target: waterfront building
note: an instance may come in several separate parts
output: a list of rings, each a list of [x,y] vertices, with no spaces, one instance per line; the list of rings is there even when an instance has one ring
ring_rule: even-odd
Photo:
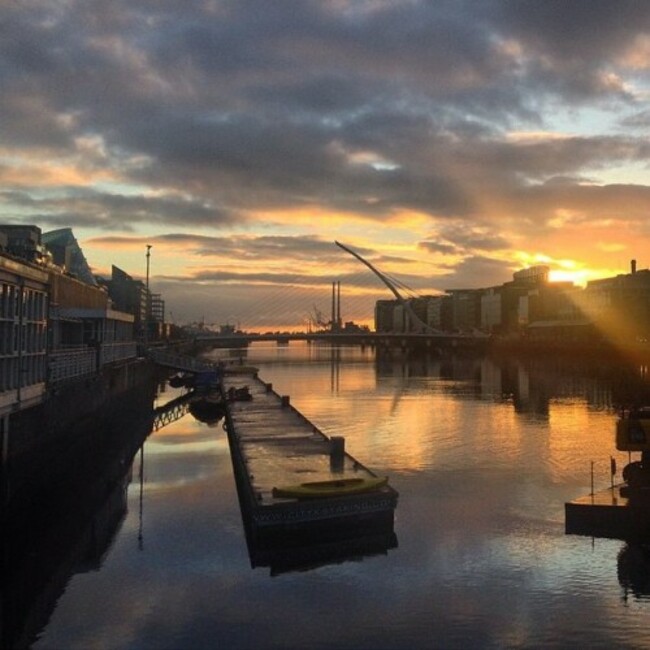
[[[492,333],[501,329],[503,323],[502,304],[502,299],[501,292],[499,287],[492,287],[485,290],[485,292],[481,297],[481,331]]]
[[[481,306],[481,320],[480,327],[483,331],[493,333],[516,332],[538,318],[537,313],[531,320],[530,297],[535,296],[546,295],[548,287],[549,268],[545,266],[535,266],[513,273],[513,280],[498,286],[488,288],[483,290],[480,300]],[[533,303],[538,306],[542,301],[532,299]]]
[[[439,296],[432,296],[428,298],[426,309],[426,324],[433,329],[442,331],[451,329],[451,298],[447,295],[441,295]]]
[[[145,283],[140,280],[135,279],[117,266],[113,265],[111,279],[107,280],[99,278],[100,284],[106,288],[108,294],[116,309],[134,315],[134,330],[137,337],[144,338],[145,328],[148,327],[147,337],[150,341],[163,339],[170,335],[170,327],[165,321],[165,302],[161,294],[150,293],[147,301],[147,289]]]
[[[565,322],[570,321],[578,321],[582,319],[582,313],[578,307],[579,297],[584,290],[570,282],[550,282],[538,286],[519,298],[519,324],[528,325],[541,321],[553,320]]]
[[[160,294],[150,293],[149,316],[148,320],[149,324],[149,340],[159,340],[170,337],[171,329],[169,324],[165,320],[165,302]]]
[[[147,290],[145,283],[132,277],[117,266],[113,265],[110,280],[100,279],[100,283],[106,287],[109,295],[114,304],[116,309],[133,315],[136,336],[143,338],[145,324],[147,320]]]
[[[430,296],[422,296],[408,299],[409,307],[421,322],[411,322],[414,320],[407,315],[407,326],[406,331],[415,332],[420,332],[424,329],[421,323],[428,324],[428,303],[434,297]]]
[[[10,256],[26,261],[42,264],[47,262],[49,255],[42,242],[42,234],[40,228],[29,225],[25,226],[21,225],[0,225],[0,241],[3,251]]]
[[[79,434],[83,423],[93,422],[99,436],[105,416],[116,408],[126,413],[145,394],[153,399],[154,365],[138,354],[135,331],[136,315],[117,308],[105,287],[97,283],[71,230],[63,229],[43,237],[36,226],[0,226],[0,514],[21,494],[28,493],[41,477],[56,472],[60,456],[80,443]],[[164,314],[164,303],[159,295],[154,302],[156,313]]]
[[[393,332],[393,311],[398,302],[397,300],[378,300],[375,305],[374,322],[376,332]]]
[[[134,315],[113,309],[106,290],[88,285],[75,278],[60,274],[51,274],[51,301],[49,317],[50,342],[51,346],[49,357],[49,380],[54,383],[96,373],[107,364],[137,357],[137,352],[134,331]]]
[[[71,228],[63,228],[53,231],[43,233],[42,238],[43,244],[52,256],[53,262],[69,275],[77,278],[88,285],[97,286],[97,282],[87,262],[83,252],[74,235]]]
[[[403,305],[396,300],[392,313],[393,318],[392,321],[392,327],[391,331],[395,333],[402,333],[408,331],[408,321],[409,323],[408,315]]]
[[[375,331],[396,333],[411,332],[419,332],[424,329],[420,323],[414,322],[405,306],[397,300],[381,300],[376,302],[375,309]],[[451,298],[445,294],[440,296],[426,296],[407,299],[408,305],[420,320],[433,329],[441,330],[451,327]]]
[[[604,337],[611,341],[627,343],[636,342],[647,342],[650,338],[650,269],[637,270],[636,261],[632,260],[629,274],[618,274],[614,277],[590,281],[577,300],[578,305],[584,316],[595,324]]]
[[[0,426],[5,426],[5,419],[10,412],[40,403],[45,393],[47,374],[47,322],[49,277],[47,271],[4,255],[0,255]]]
[[[454,289],[446,291],[451,299],[451,329],[456,331],[465,332],[470,332],[480,328],[481,324],[481,297],[483,293],[484,289]]]
[[[570,320],[581,320],[583,317],[577,296],[582,290],[570,283],[549,282],[549,266],[539,265],[515,272],[511,281],[494,287],[473,289],[448,289],[445,295],[410,298],[408,304],[422,321],[433,329],[448,332],[470,332],[479,329],[485,332],[502,334],[521,333],[531,324],[539,321]],[[380,300],[375,304],[375,329],[379,332],[400,332],[417,331],[418,327],[411,323],[407,310],[398,300]]]
[[[63,229],[42,236],[37,226],[0,226],[0,234],[4,240],[5,252],[0,253],[0,418],[40,403],[46,398],[48,390],[65,381],[77,380],[99,372],[106,365],[137,357],[133,315],[115,310],[106,291],[97,286],[81,250],[70,229]]]
[[[526,268],[513,273],[513,281],[518,284],[527,284],[538,285],[547,284],[549,281],[550,268],[545,265],[538,265],[536,266]]]

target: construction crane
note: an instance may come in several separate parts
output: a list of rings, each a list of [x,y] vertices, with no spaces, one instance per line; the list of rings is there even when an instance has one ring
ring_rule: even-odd
[[[324,328],[329,329],[331,325],[331,321],[326,321],[324,317],[322,312],[318,309],[316,305],[313,305],[313,317],[310,319],[318,326]]]

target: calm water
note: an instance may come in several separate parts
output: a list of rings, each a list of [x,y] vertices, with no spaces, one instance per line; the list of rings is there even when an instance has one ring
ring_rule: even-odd
[[[260,375],[326,433],[346,436],[346,449],[379,474],[387,474],[400,495],[395,524],[398,546],[382,554],[272,576],[268,568],[252,568],[243,531],[226,438],[221,425],[209,427],[188,415],[150,435],[134,465],[133,477],[126,494],[128,512],[96,562],[82,558],[70,566],[55,609],[34,648],[166,648],[380,648],[588,646],[613,647],[650,647],[650,564],[640,550],[618,541],[564,535],[564,502],[590,491],[590,461],[595,461],[596,487],[608,487],[610,453],[623,465],[627,458],[614,450],[612,398],[629,383],[626,375],[575,363],[472,360],[376,360],[372,352],[292,344],[288,347],[252,346],[247,359],[260,367]],[[177,394],[171,389],[159,397],[161,403]]]

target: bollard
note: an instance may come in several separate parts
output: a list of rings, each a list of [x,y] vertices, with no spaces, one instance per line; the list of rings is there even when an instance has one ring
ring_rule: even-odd
[[[266,392],[271,392],[272,390],[273,384],[271,383],[266,383],[265,388],[266,386]]]
[[[286,395],[283,395],[281,398],[281,404],[282,408],[284,408],[289,407],[290,403],[290,396]]]
[[[332,472],[342,472],[344,467],[345,447],[345,438],[342,436],[332,436],[330,439],[330,467]]]

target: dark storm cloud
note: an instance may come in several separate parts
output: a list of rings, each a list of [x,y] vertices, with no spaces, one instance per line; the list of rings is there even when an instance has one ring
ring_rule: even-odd
[[[466,258],[458,266],[449,267],[450,275],[437,281],[441,288],[448,289],[465,289],[472,288],[496,286],[512,279],[512,265],[501,260],[478,255]],[[480,284],[475,280],[480,277]]]
[[[104,229],[112,229],[116,228],[129,229],[139,223],[177,223],[181,214],[183,224],[193,226],[226,224],[243,218],[239,215],[230,213],[208,204],[186,199],[153,197],[140,195],[123,195],[104,193],[86,189],[60,187],[56,196],[40,197],[27,191],[14,191],[0,192],[0,202],[24,208],[28,207],[35,211],[38,218],[37,222],[56,227],[93,226]]]
[[[608,0],[577,0],[569,3],[564,0],[546,0],[542,3],[535,0],[519,0],[515,2],[492,2],[488,1],[482,5],[491,13],[492,19],[502,32],[520,38],[532,50],[542,53],[568,66],[577,60],[597,65],[610,61],[613,56],[630,43],[631,36],[644,33],[650,28],[650,6],[637,0],[619,0],[613,3]]]
[[[611,74],[612,64],[650,24],[650,4],[623,1],[529,2],[465,1],[368,3],[265,0],[106,3],[72,0],[66,3],[5,3],[0,10],[0,146],[28,154],[38,150],[54,160],[73,160],[82,172],[102,165],[125,183],[145,184],[154,190],[192,197],[186,200],[98,196],[60,200],[59,204],[37,201],[34,214],[50,214],[49,223],[96,224],[101,227],[150,222],[221,226],[248,211],[318,205],[382,220],[409,208],[436,217],[475,219],[484,208],[478,197],[524,191],[528,183],[559,175],[574,176],[621,161],[649,159],[648,144],[631,138],[595,137],[533,144],[503,140],[503,132],[514,124],[540,128],[549,103],[632,102]],[[91,159],[80,148],[80,138],[99,138],[103,159]]]
[[[484,4],[490,15],[492,23],[500,33],[516,39],[523,43],[531,60],[528,83],[554,91],[570,100],[581,101],[605,98],[613,94],[624,98],[628,95],[624,89],[611,85],[602,74],[611,70],[611,64],[632,42],[635,36],[646,33],[650,27],[650,5],[636,0],[623,0],[617,3],[606,0],[580,0],[573,2],[558,0],[524,0],[520,2],[489,2]]]

